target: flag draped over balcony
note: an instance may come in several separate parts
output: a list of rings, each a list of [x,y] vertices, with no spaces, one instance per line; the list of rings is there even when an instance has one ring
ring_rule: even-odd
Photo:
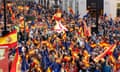
[[[0,47],[2,48],[3,47],[12,48],[16,46],[17,46],[17,31],[16,30],[9,33],[9,34],[3,37],[0,37]]]

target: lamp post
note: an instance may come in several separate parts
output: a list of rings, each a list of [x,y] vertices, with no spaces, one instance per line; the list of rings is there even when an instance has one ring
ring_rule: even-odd
[[[6,0],[2,0],[4,1],[4,31],[8,30],[7,29],[6,24]]]
[[[3,0],[4,6],[4,29],[2,33],[3,36],[7,34],[8,33],[10,32],[6,30],[8,29],[7,28],[6,23],[7,25],[6,20],[6,11],[7,13],[6,8],[6,0]]]
[[[99,14],[99,2],[98,4],[99,0],[96,0],[96,31],[98,34],[98,26]]]

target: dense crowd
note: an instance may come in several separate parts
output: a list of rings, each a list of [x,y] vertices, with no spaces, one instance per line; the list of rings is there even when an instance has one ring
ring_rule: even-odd
[[[53,15],[55,14],[57,9],[55,9],[51,7],[45,7],[33,2],[26,2],[26,4],[22,6],[17,6],[20,4],[14,3],[13,2],[11,7],[7,6],[7,24],[9,24],[8,29],[12,31],[12,30],[16,29],[18,32],[18,46],[9,50],[9,59],[10,57],[9,69],[11,66],[12,58],[15,54],[16,53],[16,49],[18,48],[20,57],[21,59],[21,68],[22,72],[114,72],[114,67],[116,67],[116,72],[120,72],[120,17],[113,19],[109,16],[105,15],[99,17],[98,30],[98,34],[97,32],[92,30],[92,35],[88,37],[87,37],[83,35],[82,34],[81,28],[83,28],[83,22],[87,23],[87,25],[92,27],[95,23],[95,19],[89,15],[79,19],[79,15],[68,14],[66,11],[61,11],[62,13],[62,18],[61,23],[69,30],[59,33],[53,30],[56,23],[53,19]],[[112,54],[114,57],[115,62],[114,63],[110,60],[110,56],[109,54],[105,56],[100,61],[96,62],[94,60],[95,57],[99,55],[105,51],[106,47],[108,47],[113,44],[116,44],[116,48],[114,50]],[[0,6],[0,23],[2,27],[3,19],[3,8],[4,7]],[[104,44],[102,47],[102,43],[106,43],[105,47]],[[90,50],[87,49],[88,46]],[[24,27],[25,25],[25,29],[24,31]],[[23,4],[22,1],[21,4]]]

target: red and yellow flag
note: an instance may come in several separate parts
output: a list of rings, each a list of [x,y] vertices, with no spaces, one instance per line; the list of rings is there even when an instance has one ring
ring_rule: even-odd
[[[58,11],[53,15],[52,20],[60,21],[62,18],[61,19],[62,13],[58,8]]]
[[[62,39],[66,40],[64,39],[66,39],[66,34],[63,30],[64,33],[62,37]]]
[[[113,53],[113,49],[117,48],[116,47],[116,44],[111,45],[109,48],[108,48],[102,53],[96,57],[94,59],[95,62],[97,62],[102,59],[105,55],[110,53],[112,51]]]
[[[89,36],[88,37],[91,36],[91,27],[89,25],[89,28],[84,20],[83,24],[84,22],[84,36],[87,36],[85,37]]]
[[[111,45],[109,43],[105,42],[100,42],[99,45],[101,47],[109,47]]]
[[[80,27],[79,30],[78,34],[82,37],[84,38],[84,36],[83,27]]]
[[[10,72],[21,72],[20,69],[20,57],[17,49],[15,57],[12,63]]]
[[[3,47],[11,48],[17,46],[17,31],[16,30],[9,33],[9,34],[3,37],[0,37],[0,45],[1,49]]]
[[[113,66],[113,71],[116,72],[117,71],[117,67],[116,60],[112,54],[109,55],[109,60],[112,62]]]
[[[46,72],[52,72],[52,70],[49,66]]]

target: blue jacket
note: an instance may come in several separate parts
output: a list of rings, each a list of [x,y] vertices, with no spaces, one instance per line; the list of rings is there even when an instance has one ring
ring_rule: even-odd
[[[108,65],[107,66],[105,62],[102,66],[102,72],[112,72],[112,68]]]

